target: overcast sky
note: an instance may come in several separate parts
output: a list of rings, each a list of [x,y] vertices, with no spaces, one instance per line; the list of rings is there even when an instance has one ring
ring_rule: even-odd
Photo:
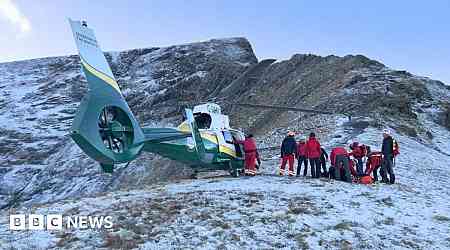
[[[299,0],[285,1],[239,1],[231,0],[163,1],[63,0],[58,1],[42,0],[0,0],[0,62],[32,58],[72,54],[76,52],[67,18],[87,20],[90,27],[94,28],[102,49],[106,51],[145,47],[171,45],[214,38],[242,36],[249,39],[258,58],[288,59],[295,53],[310,53],[322,55],[334,54],[341,56],[348,54],[362,54],[377,60],[395,69],[404,69],[416,74],[427,76],[450,84],[450,0],[416,1],[389,1],[385,0],[369,1],[306,1]]]

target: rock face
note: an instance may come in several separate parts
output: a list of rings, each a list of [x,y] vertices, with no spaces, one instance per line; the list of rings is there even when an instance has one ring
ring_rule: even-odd
[[[441,110],[439,122],[442,126],[444,126],[449,129],[450,129],[450,104],[446,104],[442,112]]]
[[[354,119],[352,126],[361,132],[368,127],[390,127],[433,148],[437,148],[449,155],[448,144],[444,139],[448,132],[444,127],[449,128],[449,111],[450,89],[440,82],[387,68],[382,64],[360,55],[340,57],[335,56],[295,55],[286,61],[263,60],[258,63],[249,42],[243,38],[231,38],[160,48],[135,49],[127,51],[106,53],[107,59],[132,110],[142,125],[151,126],[174,126],[181,121],[182,108],[210,100],[222,105],[226,113],[230,114],[232,126],[255,132],[261,147],[278,145],[288,129],[292,129],[302,134],[312,131],[317,132],[325,144],[332,145],[336,130],[336,120],[351,114]],[[66,134],[82,97],[87,91],[78,56],[65,56],[0,64],[0,182],[0,208],[22,206],[59,200],[69,197],[75,198],[126,187],[130,188],[175,178],[187,177],[191,171],[186,167],[151,154],[145,154],[130,164],[128,168],[121,167],[112,175],[102,173],[98,165],[84,155]],[[235,101],[245,103],[268,104],[313,108],[333,112],[337,115],[316,115],[274,110],[261,110],[229,105]]]
[[[443,126],[448,126],[448,101],[450,97],[449,87],[438,81],[416,76],[404,71],[393,70],[378,62],[369,59],[361,55],[340,57],[332,56],[322,57],[314,55],[294,55],[291,59],[274,63],[268,66],[247,78],[239,78],[240,83],[245,86],[236,99],[240,102],[312,108],[324,111],[329,111],[347,116],[370,118],[370,125],[377,127],[390,127],[410,136],[426,139],[426,133],[431,131],[424,122],[430,120]],[[242,127],[250,130],[260,135],[266,135],[281,132],[283,137],[288,129],[292,129],[306,135],[309,131],[323,132],[321,136],[326,138],[327,134],[332,131],[320,128],[327,128],[330,116],[302,114],[276,110],[261,110],[243,107],[239,108],[232,107],[232,120]],[[278,131],[273,129],[279,127],[285,128]]]

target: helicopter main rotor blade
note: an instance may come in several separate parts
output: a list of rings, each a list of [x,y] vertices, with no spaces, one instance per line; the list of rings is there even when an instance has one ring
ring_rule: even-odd
[[[238,103],[229,103],[232,105],[254,108],[267,109],[283,110],[288,111],[295,111],[308,113],[325,114],[334,114],[333,112],[323,111],[311,109],[300,108],[284,106],[264,105],[258,104]]]

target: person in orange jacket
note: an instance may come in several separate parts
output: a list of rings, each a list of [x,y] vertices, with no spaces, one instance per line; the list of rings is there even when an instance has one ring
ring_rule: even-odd
[[[314,132],[310,133],[309,138],[306,144],[306,156],[308,157],[311,168],[311,174],[313,178],[319,178],[321,173],[320,168],[320,166],[321,146],[319,142],[316,138],[316,136]]]
[[[256,161],[260,162],[259,154],[258,153],[256,143],[254,139],[252,134],[249,134],[245,136],[245,140],[243,141],[237,141],[237,143],[242,144],[244,149],[245,157],[245,166],[244,171],[245,175],[251,176],[255,176],[256,174]]]

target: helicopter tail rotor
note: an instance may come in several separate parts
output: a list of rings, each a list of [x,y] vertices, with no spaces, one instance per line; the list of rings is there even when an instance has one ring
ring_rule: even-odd
[[[114,164],[128,162],[136,158],[143,146],[144,136],[142,130],[121,93],[120,89],[104,56],[98,45],[93,31],[81,22],[69,20],[79,52],[82,67],[88,83],[89,89],[88,93],[81,102],[72,124],[70,136],[86,154],[101,164],[102,167],[105,172],[112,172]]]

